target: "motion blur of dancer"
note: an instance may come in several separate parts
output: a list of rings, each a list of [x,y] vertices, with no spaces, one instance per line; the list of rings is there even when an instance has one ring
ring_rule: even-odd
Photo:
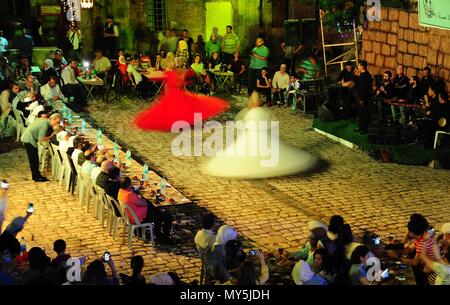
[[[279,138],[278,123],[273,117],[271,112],[260,106],[259,94],[255,93],[250,96],[248,107],[236,116],[236,126],[238,130],[237,136],[233,143],[227,143],[227,147],[203,165],[203,172],[213,176],[232,178],[241,178],[252,179],[273,177],[291,175],[312,170],[318,164],[318,159],[306,152],[301,150]],[[237,126],[239,122],[244,124],[240,131]],[[242,120],[238,118],[242,116]]]
[[[166,81],[164,95],[156,101],[146,110],[139,114],[135,119],[135,123],[139,128],[147,130],[162,131],[170,132],[172,127],[173,123],[180,121],[184,121],[193,126],[195,122],[194,113],[202,113],[201,117],[203,121],[208,119],[222,112],[227,110],[229,106],[227,102],[221,99],[194,94],[184,90],[184,75],[171,71],[165,73]]]

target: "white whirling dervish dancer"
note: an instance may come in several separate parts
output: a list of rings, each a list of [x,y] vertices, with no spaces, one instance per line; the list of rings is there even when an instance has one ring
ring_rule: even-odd
[[[227,147],[223,151],[219,152],[212,158],[203,165],[203,172],[210,175],[215,176],[231,178],[243,178],[250,179],[263,178],[292,175],[313,169],[318,163],[318,158],[313,156],[306,152],[301,150],[279,138],[279,123],[274,119],[269,111],[261,107],[258,94],[254,93],[250,98],[248,108],[240,112],[236,117],[235,128],[238,132],[236,137],[232,143],[227,143]]]

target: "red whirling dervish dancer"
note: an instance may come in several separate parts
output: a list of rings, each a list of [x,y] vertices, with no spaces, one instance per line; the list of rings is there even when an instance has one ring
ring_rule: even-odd
[[[165,73],[166,84],[165,85],[165,91],[162,97],[152,104],[149,108],[137,115],[135,122],[138,127],[142,129],[158,131],[171,131],[172,124],[178,121],[186,121],[191,126],[195,124],[194,113],[201,113],[203,121],[216,115],[228,109],[229,106],[227,102],[221,99],[207,96],[203,96],[191,93],[183,89],[184,83],[184,78],[176,72],[170,71]]]

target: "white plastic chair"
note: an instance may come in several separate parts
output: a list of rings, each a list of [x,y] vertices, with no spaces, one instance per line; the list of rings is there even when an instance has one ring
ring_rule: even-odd
[[[121,207],[118,201],[112,197],[107,194],[106,193],[106,198],[108,205],[108,209],[110,210],[109,217],[110,217],[108,231],[109,231],[110,236],[112,232],[113,237],[113,241],[117,238],[118,226],[120,222],[125,228],[125,219],[122,212]],[[117,215],[116,210],[116,208],[119,214],[120,215]],[[121,237],[124,238],[124,236]]]
[[[150,222],[148,223],[141,223],[136,215],[134,211],[128,204],[123,204],[123,215],[125,218],[124,234],[123,237],[125,237],[125,231],[128,230],[128,247],[131,248],[132,236],[136,229],[141,228],[141,237],[144,243],[145,241],[145,236],[147,229],[149,230],[152,244],[154,247],[155,243],[154,244],[153,228],[154,224]],[[131,222],[130,215],[133,220]],[[123,241],[124,243],[124,238]]]
[[[434,145],[434,149],[436,149],[438,142],[439,139],[441,135],[449,135],[450,137],[450,132],[447,132],[439,130],[438,131],[437,130],[435,134]]]
[[[25,120],[23,112],[14,108],[13,107],[13,112],[16,118],[14,127],[16,130],[16,142],[18,142],[19,141],[21,136],[25,130],[26,128],[25,124]]]
[[[61,186],[64,175],[64,169],[62,156],[60,151],[59,151],[57,146],[52,143],[51,145],[54,153],[56,157],[55,160],[56,163],[55,179],[58,183],[59,180],[59,186],[60,184]]]

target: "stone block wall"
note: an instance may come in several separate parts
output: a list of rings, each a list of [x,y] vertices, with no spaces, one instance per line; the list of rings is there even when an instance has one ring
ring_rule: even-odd
[[[403,64],[406,69],[407,76],[416,75],[419,69],[418,77],[422,77],[422,73],[420,70],[426,66],[430,66],[434,75],[436,67],[439,66],[439,74],[446,81],[448,90],[450,90],[450,30],[447,30],[425,27],[419,25],[417,12],[409,12],[397,9],[382,8],[382,22],[370,22],[368,29],[363,33],[362,58],[368,62],[369,70],[373,75],[378,74],[382,74],[384,70],[389,70],[395,74],[395,69],[397,64]]]

